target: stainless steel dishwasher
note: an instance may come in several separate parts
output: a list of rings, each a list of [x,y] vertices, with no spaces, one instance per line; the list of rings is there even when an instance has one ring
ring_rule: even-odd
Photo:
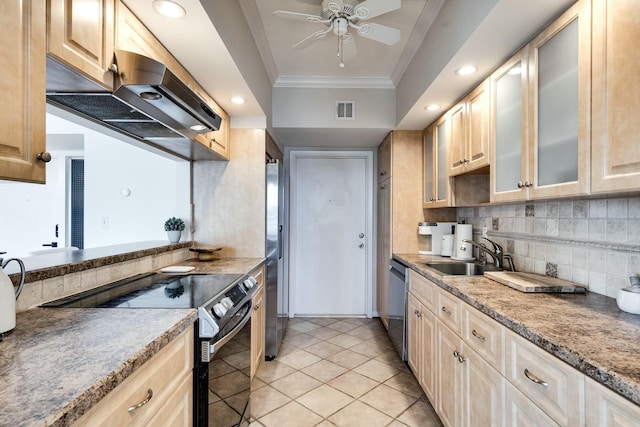
[[[388,302],[388,313],[389,317],[388,326],[388,333],[394,347],[403,361],[407,361],[406,330],[406,304],[408,288],[408,280],[407,267],[394,259],[390,261],[389,295]]]

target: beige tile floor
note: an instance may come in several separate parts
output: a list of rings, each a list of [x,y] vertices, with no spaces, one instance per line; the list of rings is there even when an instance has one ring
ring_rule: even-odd
[[[279,355],[274,361],[263,362],[257,373],[252,386],[251,397],[252,427],[317,427],[333,426],[356,427],[399,426],[426,427],[442,425],[411,372],[393,349],[385,330],[379,319],[343,318],[295,318],[289,320]]]

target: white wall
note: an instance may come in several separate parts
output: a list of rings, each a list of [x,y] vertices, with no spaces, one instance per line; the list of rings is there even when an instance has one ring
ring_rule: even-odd
[[[0,251],[6,251],[13,256],[23,256],[32,251],[44,249],[41,245],[46,242],[57,241],[60,247],[65,246],[65,202],[66,192],[65,165],[67,156],[85,157],[85,248],[152,240],[167,240],[163,226],[166,219],[172,216],[182,217],[187,224],[182,240],[189,239],[190,213],[190,162],[159,156],[106,135],[47,113],[47,147],[52,153],[53,159],[47,166],[47,185],[5,182],[0,181],[0,195],[3,201],[0,211]],[[56,239],[54,235],[55,224],[60,224],[60,236]],[[126,188],[132,192],[125,198],[120,191]],[[64,140],[69,140],[69,146],[65,148]],[[77,143],[84,140],[84,149]]]

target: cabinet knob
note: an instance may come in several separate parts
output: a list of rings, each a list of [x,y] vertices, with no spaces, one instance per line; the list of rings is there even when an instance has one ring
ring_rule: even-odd
[[[517,187],[519,188],[523,188],[524,187],[524,183],[521,181],[517,183]]]
[[[525,187],[531,187],[532,185],[532,183],[528,181],[525,181],[524,184]]]
[[[51,161],[52,157],[50,153],[46,151],[39,153],[36,158],[41,161],[45,163],[47,163]]]
[[[459,162],[459,164],[464,164],[465,163],[464,159],[460,159]]]

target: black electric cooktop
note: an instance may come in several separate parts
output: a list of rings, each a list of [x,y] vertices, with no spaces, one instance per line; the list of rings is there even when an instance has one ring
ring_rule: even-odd
[[[156,273],[148,273],[122,280],[87,291],[44,304],[41,307],[93,308],[196,308],[208,305],[220,298],[243,276],[239,274],[205,274],[171,275]]]

